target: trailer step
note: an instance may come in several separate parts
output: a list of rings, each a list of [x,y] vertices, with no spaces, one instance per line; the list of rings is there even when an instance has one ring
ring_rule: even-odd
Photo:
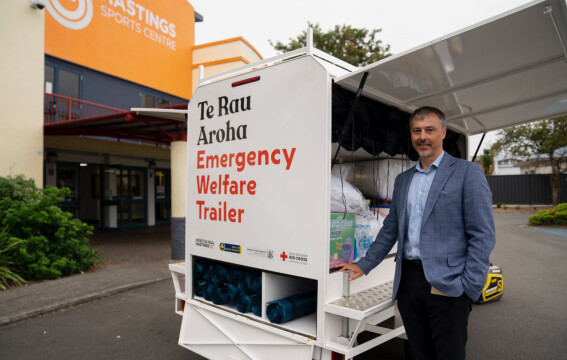
[[[350,297],[343,297],[326,304],[324,310],[326,312],[357,320],[362,320],[372,315],[394,306],[392,299],[393,280],[376,286],[351,295]]]
[[[178,263],[173,263],[169,264],[169,269],[171,273],[172,278],[176,295],[175,296],[175,312],[180,315],[183,315],[185,304],[186,299],[187,301],[187,295],[185,291],[184,286],[185,281],[184,277],[186,274],[186,262],[180,262]]]
[[[173,263],[169,264],[169,270],[177,273],[185,275],[186,273],[186,263],[184,262],[180,262],[178,263]]]

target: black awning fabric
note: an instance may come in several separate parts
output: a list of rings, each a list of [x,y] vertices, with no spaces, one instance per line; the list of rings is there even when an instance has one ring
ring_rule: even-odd
[[[332,91],[332,143],[340,143],[343,148],[349,151],[355,151],[362,148],[371,155],[376,156],[381,153],[385,153],[391,156],[400,155],[406,155],[412,160],[417,160],[418,155],[411,145],[409,130],[409,114],[394,107],[380,103],[363,96],[359,100],[355,112],[353,128],[349,129],[344,139],[339,139],[347,120],[348,113],[355,97],[354,93],[334,84]],[[455,157],[462,157],[457,146],[458,134],[448,129],[444,144],[444,150]]]

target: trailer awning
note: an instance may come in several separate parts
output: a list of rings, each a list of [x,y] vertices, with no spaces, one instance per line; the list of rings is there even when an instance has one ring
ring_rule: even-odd
[[[362,95],[395,106],[407,112],[426,105],[440,108],[446,113],[449,128],[464,135],[473,135],[524,123],[567,114],[567,11],[565,1],[555,0],[535,1],[501,15],[403,53],[385,59],[338,78],[336,84],[351,91],[356,91],[364,73],[369,73]]]

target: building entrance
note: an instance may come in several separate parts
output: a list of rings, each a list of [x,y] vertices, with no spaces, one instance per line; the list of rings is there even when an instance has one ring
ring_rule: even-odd
[[[102,167],[102,192],[101,221],[103,229],[121,229],[125,227],[140,226],[148,226],[147,213],[147,187],[146,183],[147,173],[145,168],[118,166]]]

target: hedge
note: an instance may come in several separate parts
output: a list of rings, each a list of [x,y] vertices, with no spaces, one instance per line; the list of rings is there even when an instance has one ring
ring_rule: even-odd
[[[93,227],[75,218],[70,213],[62,211],[59,205],[61,200],[70,195],[70,189],[49,187],[42,189],[37,188],[33,180],[18,176],[0,177],[0,243],[10,247],[0,259],[0,265],[10,269],[13,273],[26,280],[35,280],[52,279],[90,270],[99,260],[95,250],[89,247],[89,240],[93,233]],[[17,281],[12,281],[0,278],[0,282],[17,284]]]

